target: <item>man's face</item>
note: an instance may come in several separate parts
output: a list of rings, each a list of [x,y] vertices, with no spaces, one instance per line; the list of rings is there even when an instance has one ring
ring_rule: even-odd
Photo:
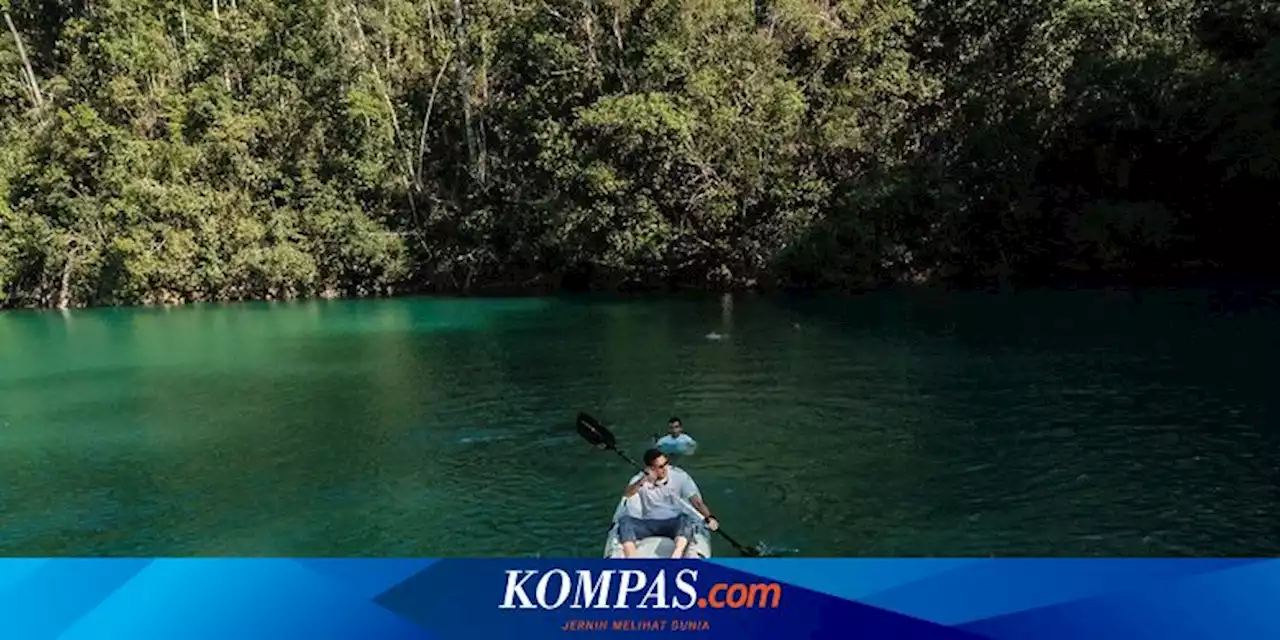
[[[674,421],[669,423],[669,433],[673,436],[678,436],[683,433],[683,429],[682,425],[680,421]]]
[[[653,473],[656,479],[661,480],[665,479],[668,475],[669,467],[667,456],[660,456],[653,461],[649,466]]]

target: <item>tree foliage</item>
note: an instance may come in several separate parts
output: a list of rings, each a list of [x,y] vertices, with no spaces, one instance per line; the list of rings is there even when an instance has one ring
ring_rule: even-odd
[[[1175,278],[1206,274],[1271,274],[1280,168],[1280,9],[1274,1],[1144,0],[396,0],[4,0],[5,34],[0,40],[0,305],[53,306],[383,294],[395,291],[576,286],[869,286],[906,280],[971,283],[1106,278]]]

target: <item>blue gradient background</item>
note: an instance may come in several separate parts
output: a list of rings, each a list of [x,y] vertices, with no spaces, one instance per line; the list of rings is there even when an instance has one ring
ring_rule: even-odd
[[[989,638],[997,640],[1044,638],[1222,639],[1280,637],[1280,560],[1048,559],[728,559],[691,562],[497,559],[457,560],[407,559],[0,559],[0,637],[4,639],[181,638],[248,640],[254,638],[369,638],[463,640],[494,637],[566,637],[559,627],[568,619],[705,619],[712,628],[695,634],[703,638]],[[778,610],[602,611],[500,611],[506,569],[638,569],[649,573],[685,567],[698,568],[700,588],[718,581],[783,582],[783,605]]]

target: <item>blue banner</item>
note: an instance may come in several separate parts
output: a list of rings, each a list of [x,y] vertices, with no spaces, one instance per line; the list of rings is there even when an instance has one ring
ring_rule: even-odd
[[[722,559],[701,561],[466,559],[11,559],[0,561],[0,639],[114,639],[393,638],[398,639],[571,638],[578,634],[634,633],[712,638],[911,638],[1020,640],[1030,638],[1223,639],[1280,637],[1280,564],[1276,560],[1002,559]]]

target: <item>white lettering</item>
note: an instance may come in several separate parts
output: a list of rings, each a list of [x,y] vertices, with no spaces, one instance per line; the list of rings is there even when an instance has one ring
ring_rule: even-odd
[[[657,574],[648,591],[637,606],[637,608],[649,608],[645,603],[651,599],[656,599],[657,603],[653,608],[669,608],[665,600],[665,570],[660,570]]]
[[[552,569],[543,575],[537,584],[535,592],[535,597],[538,603],[543,609],[550,610],[555,609],[561,606],[569,596],[571,588],[569,575],[563,569]],[[546,600],[549,579],[553,576],[558,576],[560,580],[560,587],[559,594],[553,604]]]
[[[533,570],[507,570],[507,582],[503,604],[498,608],[509,609],[516,608],[514,601],[517,597],[522,601],[518,608],[527,609],[538,608],[530,600],[524,589],[524,583],[537,572]],[[517,580],[519,573],[524,575]]]
[[[677,608],[686,610],[695,606],[698,598],[697,592],[693,585],[690,581],[685,580],[686,575],[690,577],[692,581],[696,581],[698,572],[692,569],[681,569],[675,576],[676,590],[689,596],[687,601],[683,603],[679,602],[678,597],[672,599],[671,605]]]
[[[572,573],[563,569],[551,569],[544,573],[536,570],[506,570],[506,587],[500,609],[533,609],[556,610],[569,602],[572,609],[592,608],[597,609],[691,609],[697,606],[699,594],[696,585],[698,577],[698,570],[683,568],[674,574],[674,590],[669,594],[667,581],[669,577],[665,569],[656,571],[651,581],[645,570],[604,570],[597,573],[589,570],[577,570]],[[539,573],[532,598],[527,590],[531,579]],[[643,594],[638,603],[633,605],[629,602],[631,594]],[[617,597],[610,603],[611,589],[616,581]],[[620,573],[620,580],[613,580],[614,573]]]
[[[604,570],[593,583],[590,570],[578,570],[577,574],[578,578],[573,601],[571,608],[608,608],[607,600],[609,588],[614,570]],[[597,595],[595,605],[591,604],[592,599]]]
[[[629,608],[626,601],[628,593],[636,593],[642,591],[647,581],[646,575],[642,571],[636,570],[623,570],[621,573],[621,582],[617,599],[614,608],[622,609]]]

